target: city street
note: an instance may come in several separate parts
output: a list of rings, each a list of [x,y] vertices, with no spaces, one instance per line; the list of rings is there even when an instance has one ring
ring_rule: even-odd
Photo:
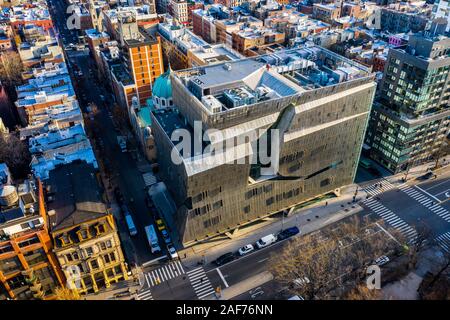
[[[435,239],[442,248],[447,251],[450,247],[450,188],[450,171],[438,176],[436,179],[431,179],[414,185],[410,183],[396,184],[384,179],[363,187],[366,192],[373,197],[362,202],[364,207],[384,219],[386,223],[402,232],[407,237],[412,241],[417,234],[416,231],[425,230],[429,230],[431,239]]]
[[[92,102],[97,105],[99,111],[95,116],[95,128],[91,128],[96,135],[97,139],[96,143],[98,149],[96,155],[108,170],[111,184],[118,186],[124,198],[124,201],[130,210],[139,233],[132,239],[132,243],[127,242],[122,236],[124,250],[130,263],[141,264],[158,257],[151,253],[145,235],[144,227],[154,222],[146,203],[145,183],[135,161],[129,153],[122,153],[117,142],[117,134],[114,128],[111,112],[113,102],[110,95],[104,92],[109,92],[94,77],[94,62],[87,51],[67,51],[69,68],[74,82],[82,111],[86,113],[88,104]],[[65,19],[54,19],[61,39],[76,40],[76,35],[71,31],[65,28]],[[52,14],[60,17],[65,15],[65,4],[58,1],[51,1],[57,11],[52,10]],[[116,216],[121,236],[128,234],[127,225],[121,215]],[[74,66],[84,74],[80,77],[74,74]],[[105,95],[105,102],[100,98]]]
[[[94,78],[94,61],[86,51],[67,51],[69,68],[76,87],[82,110],[86,114],[88,103],[94,103],[100,108],[92,123],[96,125],[90,129],[96,134],[92,142],[96,149],[96,155],[107,170],[108,181],[105,187],[111,190],[115,185],[119,188],[132,215],[138,231],[137,235],[130,240],[125,222],[121,214],[116,214],[124,250],[129,262],[142,266],[141,289],[137,296],[138,300],[166,299],[175,300],[215,299],[215,290],[219,288],[224,289],[239,285],[248,279],[269,270],[271,256],[281,251],[287,240],[278,242],[266,248],[252,252],[220,267],[214,266],[210,258],[204,265],[193,265],[192,261],[162,259],[151,265],[147,263],[161,257],[151,254],[145,235],[144,227],[155,222],[146,203],[145,184],[135,158],[139,158],[139,154],[122,153],[117,143],[117,133],[114,127],[112,116],[113,100],[106,88]],[[360,203],[363,209],[354,214],[361,218],[367,216],[374,220],[383,219],[387,225],[400,231],[408,240],[413,241],[422,229],[430,230],[432,239],[444,250],[450,252],[450,172],[444,173],[437,177],[422,182],[412,181],[405,183],[389,178],[380,178],[367,183],[360,183],[360,193],[364,195]],[[252,300],[281,298],[280,292],[284,289],[276,282],[272,280],[247,290],[232,298]],[[65,19],[54,19],[63,43],[78,41],[77,34],[65,28]],[[66,16],[64,3],[54,0],[50,0],[56,10],[51,12],[55,16],[61,17]],[[305,233],[303,227],[311,221],[301,217],[292,219],[285,227],[296,225]],[[235,241],[233,246],[225,246],[221,249],[235,252],[239,247]],[[83,76],[74,75],[74,67],[82,72]],[[244,242],[251,238],[254,244],[254,240],[250,235],[239,240]],[[346,218],[328,225],[344,222]],[[357,205],[349,204],[353,209]],[[105,95],[105,102],[100,96]],[[365,198],[366,194],[371,197]]]
[[[443,249],[447,249],[450,245],[450,227],[447,220],[450,203],[443,198],[450,184],[449,173],[444,173],[436,179],[413,186],[406,184],[394,184],[385,179],[378,180],[367,185],[363,185],[361,191],[365,191],[373,197],[362,201],[363,210],[356,214],[359,217],[368,217],[375,221],[383,219],[388,226],[398,229],[409,239],[413,240],[421,226],[427,226],[432,232],[432,236]],[[218,268],[210,263],[204,266],[195,267],[190,270],[184,265],[182,274],[170,274],[170,265],[158,265],[145,271],[146,276],[149,280],[144,291],[151,292],[153,299],[170,299],[175,295],[184,299],[215,299],[213,290],[218,287],[222,289],[238,285],[247,279],[268,270],[271,255],[281,250],[285,242],[283,241],[261,250],[256,251]],[[248,290],[232,299],[267,299],[286,298],[282,293],[283,288],[273,280]],[[199,278],[200,270],[204,270],[206,275],[202,283],[192,283],[190,275],[194,273]],[[381,180],[381,187],[374,187],[375,183],[379,184]],[[154,280],[154,277],[159,277],[160,283]],[[442,203],[438,204],[436,198],[441,199]],[[410,189],[415,192],[408,195]],[[206,292],[212,293],[205,296]],[[416,189],[420,197],[415,193]],[[434,199],[435,204],[431,204]]]

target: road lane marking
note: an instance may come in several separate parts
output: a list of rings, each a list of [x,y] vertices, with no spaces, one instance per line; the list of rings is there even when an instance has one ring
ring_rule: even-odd
[[[158,278],[162,279],[163,282],[165,280],[163,276],[161,271],[158,269],[156,271],[157,275],[158,273]]]
[[[175,264],[177,269],[179,270],[180,274],[184,274],[185,272],[180,261],[176,261],[178,262]]]
[[[443,184],[448,183],[450,182],[450,180],[445,180],[447,181],[444,181],[435,185],[431,186],[430,188],[426,188],[426,190],[430,190]]]
[[[269,259],[270,258],[265,258],[256,262],[259,263],[260,263],[265,261]]]
[[[144,276],[146,280],[148,287],[150,287],[150,282],[147,274],[144,274]]]
[[[436,194],[434,195],[437,196],[443,194],[445,194],[448,198],[447,194],[450,190],[450,189],[448,189],[444,191]]]
[[[166,266],[166,269],[168,270],[166,270],[169,275],[173,278],[175,277],[175,276],[170,266]]]
[[[376,221],[376,225],[382,230],[393,240],[398,244],[401,245],[399,241],[390,233],[385,229],[377,222]]]
[[[424,190],[418,186],[416,186],[418,185],[414,186],[420,190],[434,199],[439,202],[441,202],[440,200],[431,194]]]
[[[216,268],[217,271],[225,286],[228,288],[229,286],[227,282],[224,277],[219,268]]]

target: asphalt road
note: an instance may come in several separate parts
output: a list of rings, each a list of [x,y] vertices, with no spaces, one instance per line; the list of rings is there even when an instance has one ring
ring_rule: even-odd
[[[436,179],[428,180],[413,186],[404,185],[399,188],[393,188],[382,193],[379,197],[379,202],[386,208],[392,211],[396,216],[404,221],[410,226],[420,230],[424,227],[430,231],[433,238],[450,231],[450,223],[443,218],[446,216],[446,211],[450,211],[450,178],[449,174],[444,174]],[[364,207],[378,214],[377,209],[373,210],[366,206]],[[383,185],[383,188],[387,187],[387,182]],[[437,205],[441,208],[436,209]]]
[[[188,300],[199,298],[198,287],[201,285],[197,283],[190,283],[192,273],[196,273],[195,269],[203,269],[205,273],[205,281],[210,282],[210,288],[215,289],[220,286],[223,289],[236,285],[249,278],[269,270],[270,266],[271,257],[279,253],[289,240],[286,240],[275,243],[268,247],[255,251],[226,264],[222,266],[218,267],[211,263],[191,270],[184,267],[183,273],[175,276],[167,276],[167,270],[171,267],[167,264],[163,264],[146,268],[145,273],[147,277],[160,275],[161,283],[146,283],[144,290],[151,290],[153,299],[173,299],[174,295],[180,298]],[[282,294],[283,288],[275,281],[270,281],[261,286],[263,293],[255,292],[261,290],[250,290],[238,296],[249,298],[249,300],[258,299],[284,299],[288,298],[286,294]],[[379,219],[375,215],[371,215],[366,210],[355,215],[361,219],[368,216],[374,219]],[[330,225],[325,228],[336,228],[341,222],[342,224],[353,217],[349,217]],[[202,298],[211,299],[215,299],[213,294]],[[166,270],[163,274],[162,270]]]
[[[256,251],[218,268],[210,263],[202,267],[212,288],[232,286],[269,269],[270,257],[280,251],[287,242],[278,242],[267,248]],[[449,223],[418,201],[412,198],[401,189],[395,187],[379,194],[379,202],[410,226],[417,228],[425,226],[432,231],[431,237],[435,238],[450,231]],[[184,299],[197,299],[195,288],[189,284],[189,270],[185,270],[183,274],[169,279],[163,277],[163,281],[159,284],[149,286],[145,289],[151,291],[154,299],[171,299],[175,296]],[[254,288],[232,299],[254,300],[263,299],[288,299],[287,294],[276,281],[270,281],[258,287]],[[439,178],[419,184],[419,187],[431,195],[421,192],[430,199],[444,196],[450,186],[450,180],[447,174]],[[368,217],[374,221],[384,218],[363,204],[364,210],[356,215],[360,217]],[[146,273],[158,272],[167,265],[164,264],[147,268]],[[442,207],[450,210],[450,201],[440,203]],[[328,227],[335,228],[342,221]],[[388,188],[387,182],[383,182],[383,188]],[[385,221],[386,225],[391,226],[389,221]],[[212,295],[206,298],[213,298]]]
[[[107,89],[95,79],[93,71],[95,67],[93,59],[86,52],[74,51],[67,51],[69,68],[82,112],[87,113],[86,108],[91,101],[99,107],[99,112],[95,117],[96,143],[99,149],[96,156],[102,160],[110,173],[113,184],[117,185],[124,197],[124,201],[130,210],[139,233],[133,238],[131,246],[124,245],[125,253],[131,263],[135,262],[141,264],[158,257],[151,253],[145,235],[144,227],[155,222],[146,203],[146,197],[145,184],[142,177],[142,173],[138,170],[136,163],[129,153],[122,153],[117,142],[117,136],[110,113],[113,102]],[[64,28],[66,23],[65,15],[66,5],[60,1],[50,0],[54,5],[55,11],[51,8],[51,13],[60,37],[64,43],[77,42],[77,33]],[[127,231],[126,223],[122,218],[118,220],[119,229]],[[83,76],[79,77],[73,73],[73,65],[83,72]],[[106,102],[101,100],[102,95],[106,98]]]
[[[231,286],[262,272],[267,270],[271,255],[279,251],[285,243],[281,242],[243,257],[221,267],[217,268],[210,264],[190,270],[184,268],[182,272],[170,274],[166,263],[145,269],[146,283],[144,290],[150,290],[154,299],[197,299],[212,288]],[[128,153],[121,153],[116,141],[116,136],[111,119],[106,108],[101,107],[97,118],[99,138],[102,142],[103,148],[100,153],[106,161],[115,178],[134,217],[138,230],[138,236],[133,239],[133,245],[138,262],[142,263],[155,258],[150,252],[145,238],[144,226],[154,222],[146,205],[143,179],[134,161]],[[445,210],[450,210],[450,201],[446,201],[450,196],[449,191],[450,185],[449,176],[421,183],[417,192],[421,194],[421,198],[415,199],[402,190],[394,188],[379,195],[379,202],[385,207],[390,210],[407,224],[414,227],[425,225],[432,230],[434,238],[450,231],[449,224],[440,216],[421,203],[423,197],[439,201],[444,201],[441,205]],[[81,96],[85,95],[86,99],[82,99],[81,106],[84,112],[88,102],[94,102],[99,106],[103,105],[99,95],[105,94],[105,89],[89,77],[89,72],[92,68],[93,61],[88,55],[71,54],[75,64],[83,71],[85,77],[77,80]],[[279,291],[275,282],[271,281],[260,288],[247,292],[236,298],[251,299],[260,297],[266,299],[275,299]],[[65,19],[60,19],[65,13],[65,5],[60,2],[52,0],[58,10],[56,14],[59,18],[54,17],[61,36],[68,41],[72,42],[75,38],[74,34],[64,29]],[[153,285],[148,280],[149,274],[159,274],[158,279],[164,279],[161,283]],[[206,276],[205,282],[195,284],[198,279],[198,274],[204,271]],[[360,215],[371,213],[375,219],[378,213],[365,205],[366,211]],[[202,292],[197,291],[195,286],[202,286]],[[123,221],[118,223],[123,227]]]

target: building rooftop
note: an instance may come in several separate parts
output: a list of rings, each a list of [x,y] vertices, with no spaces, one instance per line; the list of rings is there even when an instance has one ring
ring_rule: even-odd
[[[111,66],[111,71],[117,80],[125,86],[134,84],[134,82],[131,76],[123,65],[124,64],[119,64]]]
[[[91,165],[95,168],[99,168],[89,140],[86,138],[71,144],[67,144],[53,149],[49,149],[43,152],[34,154],[32,156],[31,167],[34,175],[45,181],[49,176],[49,172],[59,165],[72,163],[72,162],[81,160]]]
[[[29,117],[28,126],[20,129],[20,136],[21,140],[25,139],[29,137],[39,135],[54,130],[60,129],[60,122],[63,126],[67,126],[70,123],[76,124],[83,123],[83,118],[77,99],[72,101],[68,101],[62,104],[58,104],[50,106],[47,108],[38,109],[28,115]]]
[[[100,187],[96,176],[97,171],[93,166],[81,161],[57,167],[49,173],[49,178],[46,184],[47,188],[47,198],[49,221],[50,227],[52,231],[58,230],[80,224],[96,218],[104,216],[107,212],[107,208],[102,199],[103,190]]]
[[[29,150],[32,154],[37,153],[44,152],[48,150],[58,148],[66,145],[70,145],[79,141],[87,139],[84,129],[83,124],[78,124],[71,127],[59,130],[52,131],[30,138],[29,143]]]
[[[213,113],[224,112],[230,109],[259,102],[293,95],[317,88],[333,85],[369,75],[369,69],[355,62],[317,46],[280,51],[257,57],[175,72],[175,74],[192,94],[199,100],[206,109]]]
[[[88,37],[94,40],[100,39],[103,38],[109,38],[109,35],[105,32],[100,32],[96,29],[86,29],[85,32],[87,36]]]
[[[118,8],[103,11],[103,15],[104,13],[111,21],[115,23],[117,22],[119,17],[127,16],[129,15],[133,15],[136,19],[137,20],[142,20],[153,19],[157,18],[157,14],[153,14],[149,12],[149,8],[145,6],[138,6],[130,7],[126,6],[128,7],[116,7]]]
[[[212,45],[203,40],[202,38],[196,35],[187,29],[179,26],[174,26],[171,19],[166,19],[166,22],[158,24],[158,32],[166,39],[174,43],[185,55],[189,51],[198,59],[204,62],[204,64],[208,64],[240,59],[244,57],[232,49],[222,44]]]
[[[8,14],[10,18],[11,22],[20,21],[26,21],[47,20],[51,19],[48,9],[46,1],[42,0],[32,1],[32,5],[28,4],[21,4],[14,6],[10,7]]]
[[[198,59],[202,60],[206,64],[211,64],[242,59],[243,57],[241,54],[223,44],[210,45],[209,44],[196,48],[191,51],[193,55],[195,55]]]
[[[0,194],[10,193],[13,192],[17,196],[9,206],[0,205],[0,230],[3,230],[4,235],[8,237],[24,231],[42,226],[43,220],[39,219],[40,215],[38,202],[36,181],[33,179],[26,179],[24,182],[16,185],[9,185],[0,187]],[[28,221],[33,222],[29,225]],[[0,234],[0,241],[2,237]]]

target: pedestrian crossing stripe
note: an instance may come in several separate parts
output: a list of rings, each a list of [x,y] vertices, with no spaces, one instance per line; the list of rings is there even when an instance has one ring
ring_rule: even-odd
[[[153,298],[150,290],[147,290],[143,291],[138,294],[137,295],[137,300],[154,300]]]
[[[443,219],[448,222],[450,222],[450,212],[446,209],[442,207],[439,203],[436,204],[434,200],[430,199],[427,195],[423,194],[413,187],[409,186],[403,186],[399,188],[409,196],[423,205],[431,211],[439,216]]]
[[[144,274],[147,284],[150,287],[155,286],[163,282],[180,276],[185,273],[182,265],[180,261],[175,261],[161,267],[145,273]]]
[[[436,241],[438,245],[448,253],[450,253],[450,232],[449,232],[442,234],[435,238]]]
[[[375,196],[382,193],[393,189],[397,187],[396,186],[386,180],[384,180],[362,188],[365,192],[372,196]],[[380,186],[381,184],[381,188]]]
[[[410,242],[414,241],[417,237],[417,232],[409,225],[381,203],[378,200],[371,199],[363,204],[365,205],[378,215],[382,217],[386,222],[406,236]]]
[[[191,284],[198,299],[202,299],[211,295],[215,292],[202,266],[192,270],[188,272],[187,273],[188,276]]]

